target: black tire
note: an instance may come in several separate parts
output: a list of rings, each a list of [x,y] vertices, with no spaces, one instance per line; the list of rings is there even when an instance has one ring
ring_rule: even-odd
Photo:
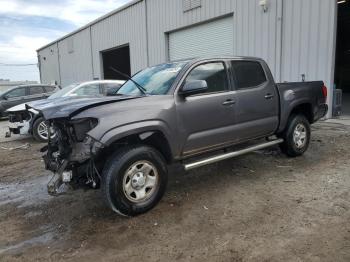
[[[168,176],[167,166],[163,156],[156,150],[148,146],[128,146],[117,151],[109,158],[102,172],[102,183],[101,185],[103,194],[108,206],[116,213],[126,216],[135,216],[146,212],[152,209],[161,199],[166,189]],[[125,177],[127,177],[128,171],[135,163],[144,162],[151,163],[156,170],[157,176],[157,183],[153,191],[149,197],[143,201],[136,203],[130,200],[130,196],[124,190]]]
[[[35,140],[39,142],[47,142],[48,140],[49,139],[44,139],[41,135],[40,137],[39,131],[38,129],[40,125],[44,120],[42,117],[39,117],[39,118],[35,120],[32,128],[32,134]]]
[[[285,130],[282,134],[281,136],[284,140],[284,141],[280,146],[281,149],[283,153],[290,157],[295,157],[300,156],[304,154],[308,148],[310,141],[311,135],[311,131],[310,124],[306,117],[300,114],[296,115],[291,115],[288,121],[287,126]],[[296,128],[304,127],[305,129],[305,133],[306,135],[305,140],[302,144],[298,146],[296,142],[294,140],[294,133],[296,129]]]

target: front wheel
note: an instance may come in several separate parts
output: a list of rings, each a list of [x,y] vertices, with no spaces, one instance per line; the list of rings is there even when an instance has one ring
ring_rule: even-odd
[[[112,210],[119,214],[127,216],[135,216],[146,212],[153,208],[161,199],[165,191],[167,183],[167,169],[165,161],[162,155],[156,150],[147,146],[136,146],[134,147],[126,147],[116,152],[107,162],[102,175],[102,190],[107,203]]]
[[[32,130],[33,136],[35,139],[36,140],[40,142],[46,142],[48,141],[49,133],[49,128],[47,123],[42,117],[38,117],[40,118],[36,119],[33,125]],[[55,134],[53,130],[51,130],[50,133],[51,134],[51,138],[54,138],[56,134]]]
[[[300,156],[304,154],[308,148],[310,141],[311,135],[311,131],[310,124],[306,117],[302,115],[292,115],[289,120],[285,131],[283,132],[282,137],[285,141],[280,145],[282,152],[291,157],[295,157]]]

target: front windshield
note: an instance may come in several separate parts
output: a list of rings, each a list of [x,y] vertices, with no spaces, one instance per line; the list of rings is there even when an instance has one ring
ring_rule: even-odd
[[[74,83],[76,84],[72,84],[65,87],[55,93],[48,97],[51,99],[58,98],[63,96],[72,90],[80,84],[78,83]]]
[[[184,62],[178,62],[174,63],[169,63],[147,68],[138,73],[132,77],[133,80],[145,89],[145,93],[149,95],[162,95],[167,94],[177,76],[186,63]],[[137,87],[134,82],[129,80],[118,90],[117,94],[124,95],[142,95],[142,92]]]

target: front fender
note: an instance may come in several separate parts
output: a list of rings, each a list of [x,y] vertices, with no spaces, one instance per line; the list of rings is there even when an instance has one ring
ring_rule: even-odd
[[[170,139],[171,135],[171,130],[165,122],[158,120],[151,120],[145,121],[132,123],[125,125],[116,127],[106,132],[98,141],[107,146],[111,145],[114,142],[128,136],[142,133],[152,131],[159,131],[163,133],[165,137],[169,142],[169,144],[173,150],[173,147]]]

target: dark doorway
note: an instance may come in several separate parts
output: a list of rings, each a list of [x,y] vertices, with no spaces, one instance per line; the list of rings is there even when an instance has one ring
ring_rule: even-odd
[[[123,76],[110,69],[111,66],[119,71],[120,71],[129,76],[130,76],[131,72],[130,65],[130,50],[128,45],[122,47],[102,52],[103,69],[104,75],[104,79],[105,79],[128,80]]]
[[[342,111],[344,115],[350,115],[350,0],[337,0],[338,6],[337,38],[336,55],[335,77],[336,89],[342,89],[343,94]]]

